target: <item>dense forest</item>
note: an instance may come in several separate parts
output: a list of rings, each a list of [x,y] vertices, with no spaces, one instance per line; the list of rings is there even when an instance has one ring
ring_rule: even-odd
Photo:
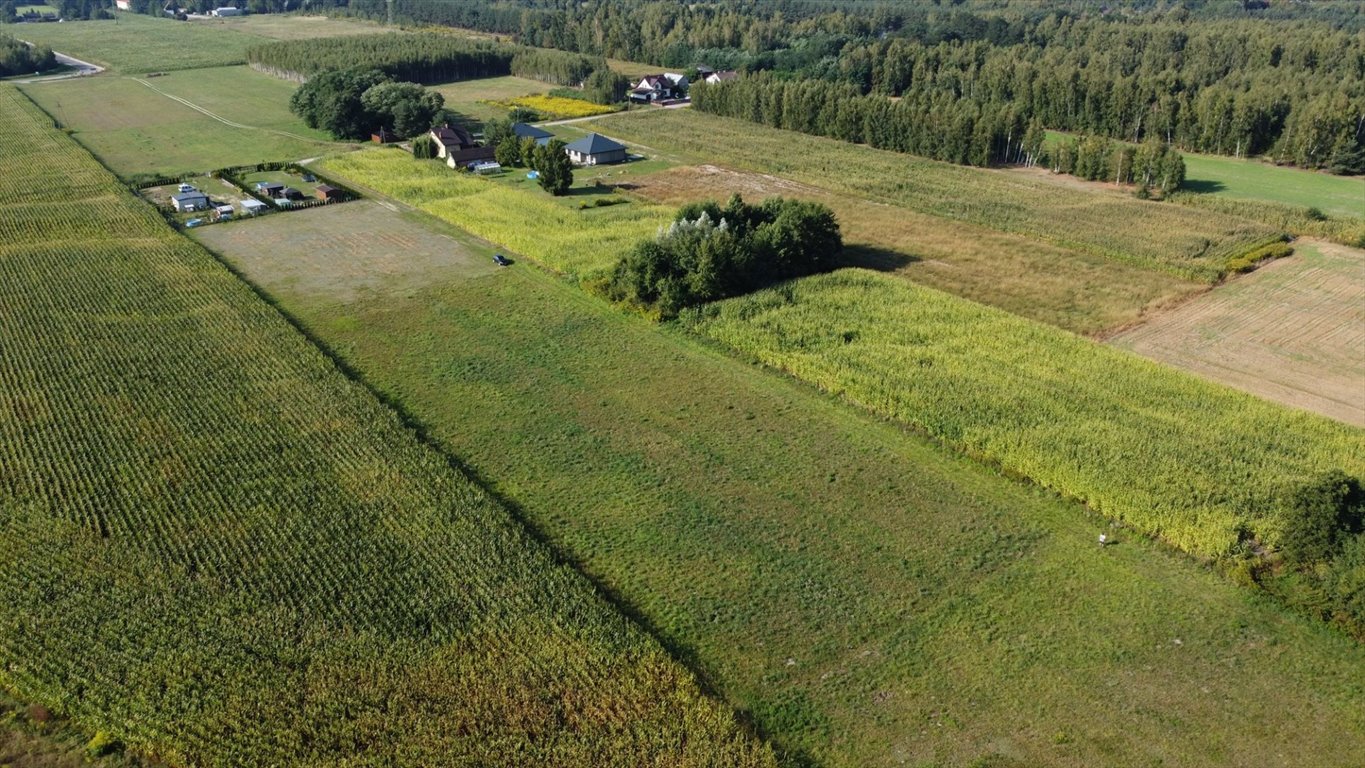
[[[11,36],[0,34],[0,77],[34,73],[52,69],[58,65],[52,50],[46,46],[31,47]]]
[[[515,0],[494,4],[465,0],[394,0],[393,12],[400,20],[468,27],[513,36],[522,44],[683,67],[699,63],[753,73],[767,71],[782,79],[812,79],[853,86],[861,93],[903,97],[919,105],[938,103],[936,95],[975,102],[957,113],[1012,110],[1027,122],[1036,116],[1046,127],[1141,142],[1152,136],[1183,149],[1240,156],[1267,154],[1277,161],[1342,173],[1365,173],[1365,10],[1357,3],[1292,3],[1280,1],[1124,3],[1113,9],[1099,3],[1010,0],[901,4],[840,0],[806,0],[680,4],[640,0],[590,0],[570,5],[552,0]],[[385,19],[390,7],[381,0],[351,0],[343,12]]]
[[[419,83],[433,83],[512,74],[560,85],[580,85],[595,71],[608,68],[603,58],[547,49],[537,49],[435,33],[409,34],[382,33],[315,40],[271,42],[247,50],[247,61],[255,68],[281,76],[302,79],[321,72],[345,69],[375,69],[397,80]]]

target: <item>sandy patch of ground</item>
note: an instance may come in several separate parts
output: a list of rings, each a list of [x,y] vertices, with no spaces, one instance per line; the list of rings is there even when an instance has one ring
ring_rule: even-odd
[[[1299,240],[1295,255],[1268,265],[1206,293],[1113,338],[1112,344],[1278,402],[1365,427],[1365,251],[1328,243]]]

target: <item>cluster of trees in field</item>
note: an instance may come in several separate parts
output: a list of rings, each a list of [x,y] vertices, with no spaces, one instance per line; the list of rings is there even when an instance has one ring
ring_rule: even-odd
[[[772,197],[757,205],[746,204],[737,193],[723,207],[714,201],[683,206],[672,223],[651,240],[640,243],[616,265],[605,290],[612,300],[649,308],[663,317],[672,317],[688,306],[747,293],[775,282],[820,271],[832,265],[843,248],[839,225],[832,211],[823,204]]]
[[[403,137],[413,136],[429,129],[443,114],[444,98],[439,92],[431,91],[416,83],[394,81],[379,70],[343,69],[323,72],[304,83],[291,95],[290,108],[310,127],[328,131],[337,139],[365,139],[381,127]]]
[[[58,65],[54,53],[48,46],[42,45],[31,47],[9,35],[0,35],[0,77],[40,72],[52,69]]]
[[[1165,196],[1179,188],[1185,179],[1185,163],[1180,153],[1155,137],[1138,146],[1113,141],[1107,137],[1091,136],[1061,140],[1041,154],[1039,160],[1047,164],[1054,172],[1070,174],[1092,181],[1111,181],[1116,184],[1136,184],[1140,197],[1148,197],[1154,190]]]
[[[1249,572],[1249,576],[1294,604],[1326,619],[1338,622],[1365,636],[1365,491],[1359,479],[1338,470],[1327,473],[1288,490],[1281,499],[1280,522],[1282,529],[1279,551],[1281,571],[1263,565],[1261,573]]]
[[[1261,13],[1249,6],[1236,13],[1201,3],[1174,8],[1152,3],[1099,12],[1087,3],[954,3],[952,8],[852,3],[673,4],[651,0],[591,1],[568,6],[549,0],[523,0],[491,7],[473,0],[396,0],[397,15],[422,22],[464,26],[513,35],[523,44],[686,67],[696,63],[854,84],[861,91],[923,100],[938,92],[982,102],[1006,104],[1050,128],[1140,142],[1151,135],[1183,149],[1241,156],[1269,153],[1278,161],[1343,173],[1365,172],[1365,43],[1358,34],[1361,16],[1308,7]],[[350,3],[351,12],[382,17],[387,7],[377,0]]]

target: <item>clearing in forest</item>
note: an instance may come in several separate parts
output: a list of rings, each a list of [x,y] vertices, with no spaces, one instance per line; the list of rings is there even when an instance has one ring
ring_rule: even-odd
[[[1113,338],[1112,344],[1287,405],[1320,413],[1359,426],[1365,426],[1365,251],[1333,244],[1298,242],[1294,256],[1270,264],[1215,289]]]

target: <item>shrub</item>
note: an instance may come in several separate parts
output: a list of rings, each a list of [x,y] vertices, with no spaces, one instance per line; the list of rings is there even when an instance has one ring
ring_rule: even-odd
[[[422,135],[413,140],[412,144],[413,154],[416,159],[432,159],[438,156],[438,151],[434,140],[428,135]]]
[[[88,757],[99,758],[112,754],[122,749],[122,743],[105,732],[101,730],[96,732],[86,745],[85,750]]]
[[[1337,469],[1288,490],[1281,498],[1279,508],[1281,532],[1279,549],[1288,564],[1302,568],[1326,561],[1339,551],[1350,535],[1360,532],[1365,513],[1365,494],[1359,481]]]
[[[1290,256],[1293,252],[1293,248],[1285,242],[1278,241],[1263,246],[1243,255],[1231,258],[1226,264],[1227,271],[1237,273],[1243,273],[1252,271],[1264,262]]]
[[[1359,633],[1365,631],[1365,535],[1357,533],[1347,539],[1339,554],[1332,562],[1325,581],[1338,617]]]

